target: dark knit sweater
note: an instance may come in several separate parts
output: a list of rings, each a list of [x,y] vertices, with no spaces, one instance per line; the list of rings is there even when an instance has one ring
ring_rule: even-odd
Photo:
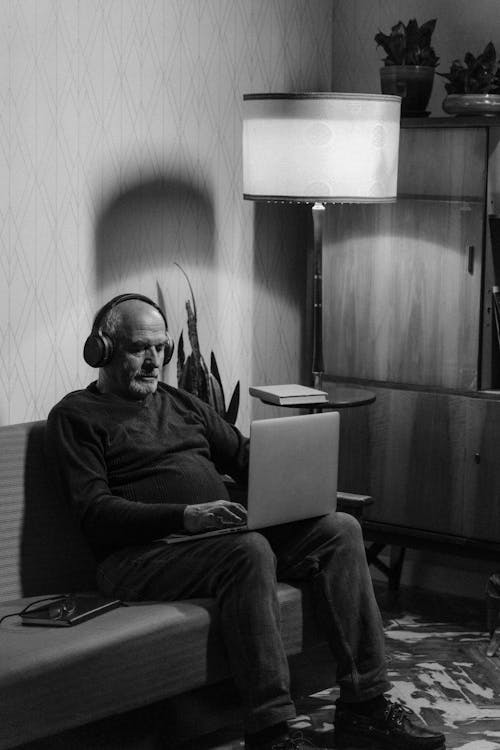
[[[183,515],[186,505],[229,498],[221,473],[229,474],[239,480],[245,480],[248,468],[248,439],[225,421],[210,407],[192,395],[160,383],[156,392],[139,401],[125,399],[116,395],[99,393],[94,382],[85,389],[68,394],[51,411],[47,419],[46,440],[47,456],[60,492],[73,505],[87,539],[98,559],[121,547],[148,542],[183,528]]]

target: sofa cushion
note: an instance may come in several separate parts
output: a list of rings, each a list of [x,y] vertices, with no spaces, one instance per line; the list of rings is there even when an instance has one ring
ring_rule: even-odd
[[[0,692],[3,718],[0,724],[0,750],[107,716],[119,713],[223,679],[230,674],[219,631],[214,600],[208,599],[176,602],[136,603],[116,609],[73,627],[63,628],[22,625],[18,617],[5,620],[0,626]],[[308,642],[316,642],[317,634],[306,596],[300,589],[283,583],[279,587],[283,637],[288,655],[299,653]],[[0,616],[20,610],[28,600],[0,604]]]

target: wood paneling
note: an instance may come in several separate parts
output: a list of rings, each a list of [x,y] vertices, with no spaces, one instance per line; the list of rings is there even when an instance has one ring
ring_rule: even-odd
[[[487,139],[485,128],[462,128],[458,127],[430,128],[402,128],[400,134],[400,156],[398,174],[398,195],[403,196],[409,195],[458,201],[484,200],[486,171]]]
[[[343,491],[366,492],[374,496],[375,504],[366,511],[366,519],[450,534],[462,535],[463,529],[463,495],[465,404],[463,398],[432,393],[380,388],[376,389],[377,397],[375,404],[361,409],[343,411],[341,417],[341,444],[339,485]]]
[[[486,146],[485,129],[440,130],[420,129],[403,133],[400,157],[403,173],[402,185],[406,195],[393,204],[329,206],[327,214],[324,255],[324,335],[326,371],[332,375],[473,391],[477,386],[477,377],[485,175],[484,158],[477,164],[478,155]],[[469,247],[474,247],[474,267],[469,266]],[[430,136],[430,144],[425,148],[421,139]],[[460,201],[456,196],[467,196],[472,200]]]
[[[465,460],[464,529],[466,536],[485,540],[498,541],[500,537],[500,401],[467,399],[467,428],[465,438],[466,447]]]

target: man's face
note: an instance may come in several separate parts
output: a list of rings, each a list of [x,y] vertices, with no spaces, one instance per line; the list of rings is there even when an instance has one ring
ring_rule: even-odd
[[[120,305],[120,322],[119,329],[114,339],[114,348],[111,362],[103,368],[103,377],[99,381],[106,391],[131,399],[141,399],[156,391],[163,362],[165,345],[167,340],[163,317],[155,308],[139,300],[130,300]]]

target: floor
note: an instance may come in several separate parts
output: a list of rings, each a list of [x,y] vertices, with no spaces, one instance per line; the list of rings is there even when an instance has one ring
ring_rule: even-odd
[[[392,696],[414,711],[425,723],[446,733],[448,750],[500,750],[500,654],[492,658],[486,655],[488,640],[485,631],[485,612],[481,601],[462,600],[442,595],[430,595],[418,591],[402,590],[396,599],[388,594],[386,586],[377,586],[377,595],[385,623]],[[332,722],[337,689],[333,687],[309,697],[298,704],[298,717],[296,724],[320,746],[333,747]],[[189,744],[182,750],[240,750],[243,746],[240,729],[236,727],[196,741],[196,746]]]

